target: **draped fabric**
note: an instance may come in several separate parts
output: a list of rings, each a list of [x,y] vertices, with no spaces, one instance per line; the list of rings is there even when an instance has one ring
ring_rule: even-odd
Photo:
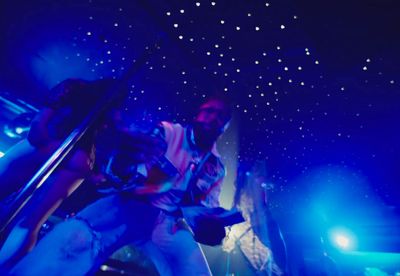
[[[234,205],[242,211],[245,222],[232,226],[229,231],[223,245],[224,250],[230,252],[235,249],[240,250],[246,258],[248,262],[257,275],[281,275],[282,273],[273,260],[273,255],[271,250],[267,226],[268,218],[267,191],[271,186],[266,180],[265,161],[258,161],[252,166],[247,168],[243,166],[239,168],[236,184],[236,190],[235,194]]]

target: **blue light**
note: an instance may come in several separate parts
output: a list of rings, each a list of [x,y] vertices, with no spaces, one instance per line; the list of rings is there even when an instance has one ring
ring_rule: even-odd
[[[332,245],[341,250],[349,251],[350,250],[354,250],[356,247],[356,238],[354,234],[349,230],[345,228],[339,227],[341,228],[334,228],[329,231],[329,237],[332,244]]]
[[[344,249],[347,249],[350,243],[350,238],[345,235],[341,234],[337,234],[335,238],[335,241],[338,246]]]
[[[15,130],[16,133],[18,134],[22,134],[24,132],[24,128],[20,127],[17,127]]]

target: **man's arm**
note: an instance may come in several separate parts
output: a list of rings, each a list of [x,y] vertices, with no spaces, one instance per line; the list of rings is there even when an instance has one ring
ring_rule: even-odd
[[[43,108],[34,118],[31,123],[31,126],[27,138],[30,144],[36,147],[41,147],[48,144],[51,140],[48,130],[47,125],[50,120],[53,116],[55,112],[55,110],[51,108]]]
[[[77,91],[83,87],[85,83],[84,81],[76,79],[68,79],[63,81],[51,89],[45,103],[45,107],[40,110],[31,123],[30,130],[28,134],[28,140],[33,146],[38,147],[44,146],[52,140],[48,131],[48,124],[55,114],[57,110],[67,105],[72,101],[78,99],[77,94],[76,96]]]

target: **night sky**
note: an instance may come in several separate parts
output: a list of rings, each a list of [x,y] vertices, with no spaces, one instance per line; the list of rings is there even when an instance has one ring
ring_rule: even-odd
[[[227,186],[232,187],[237,166],[260,160],[265,162],[267,177],[274,187],[271,193],[271,207],[285,224],[295,217],[301,222],[304,215],[311,221],[320,219],[329,225],[350,223],[357,217],[358,225],[385,216],[398,222],[399,202],[400,193],[397,188],[400,177],[400,134],[398,120],[400,113],[400,30],[399,3],[390,0],[344,1],[327,2],[314,0],[228,1],[144,1],[57,1],[2,1],[0,12],[0,51],[0,89],[16,95],[37,106],[41,105],[47,89],[68,77],[91,79],[110,77],[120,78],[132,66],[140,67],[130,81],[130,96],[124,107],[126,118],[142,121],[171,120],[184,123],[189,121],[202,98],[219,92],[231,99],[235,112],[231,127],[219,145],[228,169]],[[231,197],[232,189],[225,191]]]

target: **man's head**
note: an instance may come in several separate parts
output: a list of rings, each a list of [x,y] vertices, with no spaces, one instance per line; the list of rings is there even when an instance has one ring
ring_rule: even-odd
[[[200,147],[204,147],[206,148],[211,147],[221,134],[225,131],[229,124],[231,117],[231,109],[229,103],[225,99],[218,97],[207,98],[207,100],[201,104],[196,115],[194,119],[194,130],[196,145],[197,143]]]

